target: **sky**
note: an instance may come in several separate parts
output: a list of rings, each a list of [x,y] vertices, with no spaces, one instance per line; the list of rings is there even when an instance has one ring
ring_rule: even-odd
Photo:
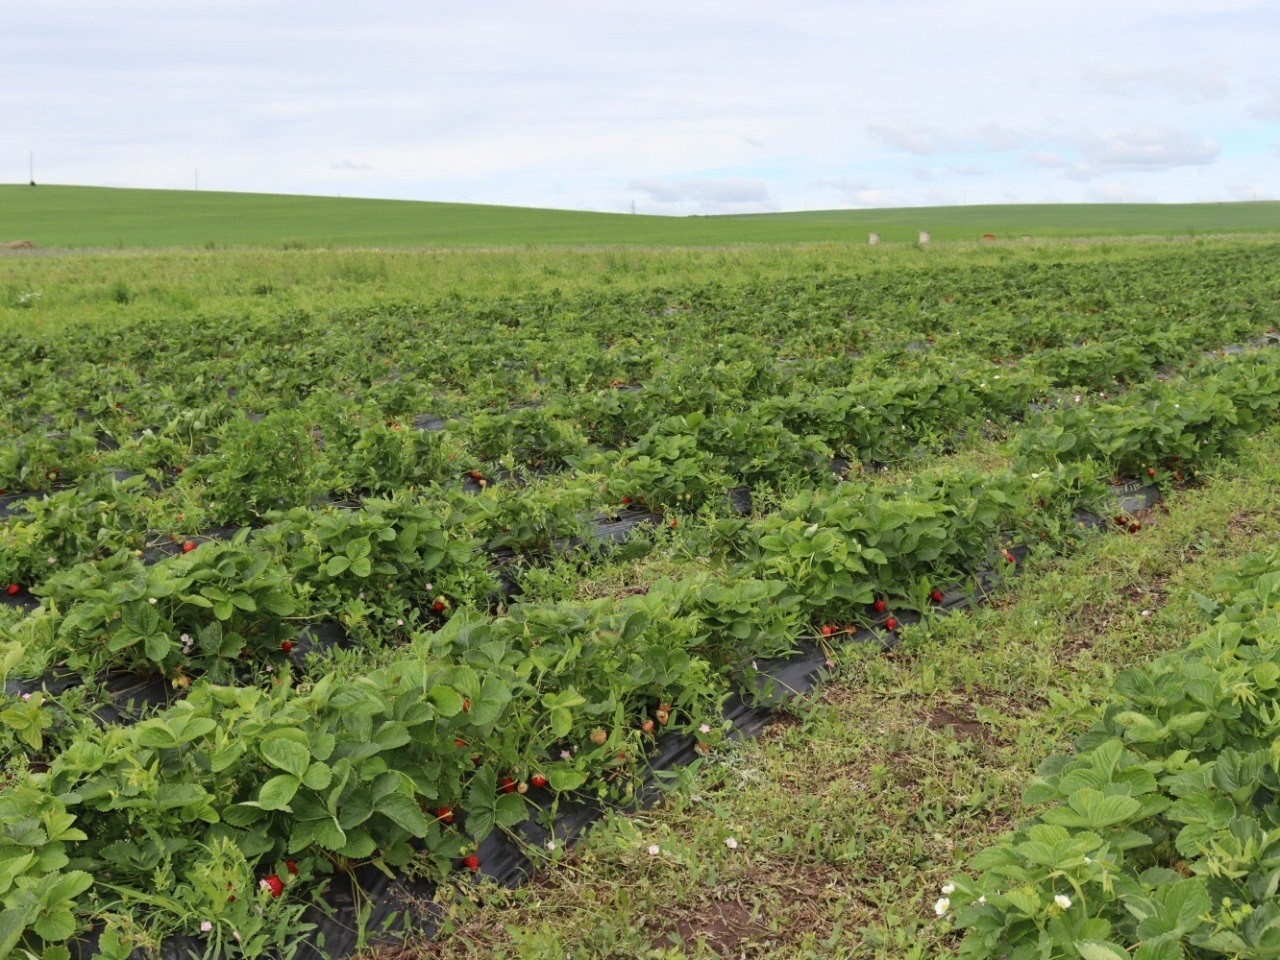
[[[0,182],[27,182],[30,153],[38,182],[396,198],[681,215],[953,204],[1106,201],[1218,201],[1280,198],[1280,2],[1245,0],[734,0],[589,0],[363,0],[203,0],[7,0],[0,17]]]

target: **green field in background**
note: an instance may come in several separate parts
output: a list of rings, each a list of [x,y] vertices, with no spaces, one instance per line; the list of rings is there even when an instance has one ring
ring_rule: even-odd
[[[1168,236],[1280,232],[1280,202],[1201,204],[1060,204],[933,207],[693,217],[668,217],[446,203],[197,191],[140,190],[68,186],[0,185],[0,243],[27,239],[42,248],[135,248],[216,246],[385,247],[564,246],[595,245],[683,246],[805,242],[866,242],[868,233],[878,232],[885,243],[916,242],[919,230],[929,230],[936,241],[980,241],[985,233],[1004,240],[1101,236]]]

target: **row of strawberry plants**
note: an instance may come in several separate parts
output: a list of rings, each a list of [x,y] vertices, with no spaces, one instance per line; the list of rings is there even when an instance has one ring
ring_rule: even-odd
[[[971,861],[975,876],[961,876],[945,888],[936,908],[966,933],[959,952],[965,957],[1052,960],[1171,960],[1183,957],[1265,958],[1280,955],[1280,809],[1276,804],[1280,783],[1280,551],[1256,557],[1220,588],[1225,600],[1202,599],[1214,622],[1183,650],[1121,675],[1095,726],[1077,741],[1074,754],[1046,759],[1025,797],[1042,812]]]
[[[1244,294],[1257,298],[1253,308],[1228,311],[1222,275],[1216,288],[1178,284],[1179,318],[1144,294],[1150,283],[1206,266],[1170,256],[1110,277],[1102,308],[1067,319],[1074,282],[1095,288],[1098,274],[1075,267],[1069,283],[1007,271],[985,278],[970,304],[961,299],[937,313],[912,311],[884,328],[864,306],[867,288],[807,290],[799,312],[789,306],[785,321],[764,307],[765,292],[714,289],[698,295],[695,309],[664,321],[669,342],[632,334],[589,335],[632,303],[520,304],[539,325],[485,333],[450,338],[443,349],[457,354],[465,405],[446,403],[437,413],[473,416],[477,432],[465,438],[471,456],[483,459],[508,453],[506,439],[545,434],[526,453],[531,460],[561,456],[585,439],[603,441],[669,415],[739,409],[742,400],[840,382],[863,384],[901,376],[948,374],[899,346],[925,319],[945,364],[969,356],[973,344],[984,348],[966,363],[1040,349],[1059,355],[1045,374],[1084,386],[1122,376],[1134,350],[1157,363],[1177,359],[1199,336],[1246,335],[1273,321],[1257,262],[1243,270],[1234,262]],[[335,411],[340,422],[395,423],[436,405],[442,385],[432,379],[449,360],[439,357],[441,341],[431,339],[432,360],[412,360],[431,321],[412,310],[405,314],[347,318],[370,342],[355,348],[357,331],[334,331],[320,343],[297,330],[314,317],[188,320],[180,337],[126,326],[117,331],[83,331],[85,342],[76,344],[74,331],[60,331],[58,344],[28,337],[5,344],[16,396],[28,393],[16,406],[38,413],[78,410],[128,447],[129,434],[148,424],[159,429],[144,443],[115,457],[120,466],[178,465],[211,450],[208,439],[239,409],[275,410],[297,404],[300,396],[336,393],[360,398]],[[73,418],[56,444],[34,423],[20,444],[0,452],[0,488],[19,482],[45,485],[84,469],[94,453],[95,428],[87,425],[76,431]],[[367,374],[347,376],[352,359],[382,373],[393,362],[382,348],[395,328],[405,332],[394,352],[403,403],[368,391]],[[1036,323],[1014,314],[982,315],[983,304],[999,298],[999,284],[1019,283]],[[507,404],[554,396],[559,413],[505,413]],[[515,392],[482,379],[495,370],[508,372],[529,386]],[[925,282],[953,292],[973,282],[946,272]],[[840,312],[844,294],[857,297],[857,322]],[[113,364],[84,363],[77,351],[118,357]],[[779,347],[751,332],[763,323],[771,334],[786,333]],[[608,387],[638,380],[647,385],[637,396]],[[548,361],[573,364],[561,377],[542,369]],[[1069,367],[1083,357],[1092,375],[1071,374]],[[568,328],[589,336],[564,349]],[[602,423],[617,402],[623,422]],[[227,378],[246,387],[231,402]],[[277,385],[265,393],[252,386],[261,377]],[[125,393],[99,380],[123,377]],[[785,369],[778,361],[779,351],[797,354]],[[328,413],[321,408],[310,417],[321,428]],[[370,472],[353,470],[350,482],[360,483]],[[616,364],[601,361],[598,351],[619,356]],[[743,327],[734,333],[722,328],[727,319]],[[848,356],[854,341],[866,356]],[[1054,295],[1035,298],[1043,283]]]
[[[229,386],[246,408],[268,410],[334,383],[349,384],[392,418],[403,418],[443,399],[443,414],[474,412],[493,405],[604,388],[615,382],[648,382],[684,365],[700,368],[746,359],[765,365],[782,354],[803,367],[797,380],[852,379],[860,360],[848,351],[862,351],[887,369],[897,370],[903,343],[933,336],[942,352],[1008,356],[1096,337],[1118,327],[1151,331],[1175,327],[1174,316],[1208,317],[1225,326],[1260,317],[1274,297],[1268,264],[1273,248],[1212,251],[1166,250],[1100,264],[1011,264],[970,269],[883,270],[834,279],[753,286],[708,284],[636,294],[538,295],[519,300],[390,305],[376,312],[334,312],[325,338],[314,337],[315,315],[275,315],[268,311],[228,317],[161,318],[100,328],[58,328],[57,338],[16,331],[0,342],[0,351],[11,364],[0,371],[7,396],[18,398],[0,416],[33,428],[52,412],[65,429],[74,410],[94,418],[120,412],[167,421],[226,398]],[[662,338],[635,331],[636,321],[672,299],[686,307],[662,319]],[[112,363],[83,362],[112,356]]]
[[[577,469],[608,474],[606,502],[636,501],[667,509],[690,510],[715,501],[736,482],[777,488],[798,480],[825,480],[832,451],[857,451],[872,458],[893,458],[909,445],[997,417],[1007,420],[1052,386],[1037,374],[1008,367],[976,383],[977,372],[959,368],[946,380],[934,376],[882,385],[858,394],[830,388],[813,395],[767,398],[742,413],[710,418],[698,413],[659,421],[637,444],[619,454],[599,453],[576,460]],[[367,477],[361,489],[390,491],[447,476],[458,467],[460,448],[444,433],[401,430],[393,423],[355,428],[346,411],[325,421],[323,432],[335,454],[325,469],[312,438],[319,427],[307,417],[285,411],[232,431],[216,453],[197,459],[170,495],[184,504],[178,524],[192,530],[200,515],[221,522],[244,522],[272,509],[308,501],[334,485],[334,468]],[[36,501],[0,530],[0,581],[29,587],[42,581],[48,569],[128,546],[138,548],[145,534],[165,525],[158,503],[143,499],[139,483],[128,488],[89,481],[79,490]],[[518,510],[507,510],[494,546],[522,545],[521,534],[510,530]],[[561,526],[561,537],[574,535],[571,523]]]
[[[476,552],[474,500],[444,501],[369,501],[368,509],[327,515],[299,509],[270,526],[250,546],[242,535],[230,544],[211,545],[149,568],[129,553],[58,572],[39,589],[62,614],[35,616],[18,631],[31,659],[29,667],[61,661],[89,673],[109,667],[150,668],[184,677],[193,670],[225,680],[237,659],[259,660],[292,643],[290,617],[335,618],[366,635],[397,635],[438,622],[438,614],[455,606],[481,607],[496,585],[484,557]],[[1092,458],[1122,471],[1137,464],[1193,471],[1201,458],[1222,453],[1272,412],[1279,387],[1276,363],[1242,357],[1197,383],[1156,383],[1097,408],[1097,422],[1076,406],[1043,416],[1021,435],[1020,455],[1025,464]],[[784,511],[763,521],[771,537],[782,535],[769,524],[792,524],[816,503],[868,496],[859,485],[847,485],[813,495],[800,494]],[[1102,442],[1088,444],[1075,436],[1084,425]],[[1151,438],[1138,437],[1144,425],[1156,431]],[[1043,539],[1052,535],[1045,521],[1037,534]],[[172,638],[180,634],[195,638],[179,645]],[[934,539],[953,539],[939,527]],[[1222,422],[1234,422],[1234,430],[1221,430]]]
[[[527,608],[486,625],[459,619],[395,660],[388,677],[401,670],[431,687],[417,688],[412,703],[439,723],[422,698],[441,685],[424,663],[446,669],[450,653],[442,646],[464,634],[481,638],[477,648],[463,659],[474,669],[483,665],[485,680],[455,681],[452,690],[465,725],[474,710],[493,727],[446,727],[436,743],[464,779],[448,797],[458,803],[436,808],[435,828],[464,808],[473,820],[472,839],[499,821],[498,802],[512,819],[525,805],[518,787],[536,782],[568,789],[591,776],[614,776],[613,784],[627,784],[626,768],[641,752],[651,720],[636,721],[651,711],[670,721],[673,706],[685,705],[694,721],[708,717],[725,684],[714,680],[725,669],[794,641],[797,629],[811,616],[840,619],[856,615],[859,604],[904,582],[952,577],[1016,532],[1025,518],[1051,516],[1064,525],[1080,502],[1098,491],[1102,471],[1087,464],[982,481],[970,476],[920,477],[893,498],[874,497],[850,483],[833,500],[794,504],[795,515],[766,520],[756,549],[715,592],[705,584],[659,585],[646,597],[582,607]],[[369,825],[350,849],[324,824],[332,821],[348,836],[331,794],[301,806],[312,831],[295,840],[298,811],[281,809],[303,790],[328,791],[323,769],[311,775],[312,764],[333,765],[311,752],[306,760],[254,757],[233,756],[220,769],[239,789],[228,788],[236,806],[250,812],[227,815],[230,807],[212,806],[221,834],[202,843],[234,839],[240,856],[272,863],[293,853],[294,869],[327,871],[387,846],[396,859],[409,837],[417,835],[431,850],[432,824],[420,809],[442,799],[437,775],[425,787],[416,783],[414,772],[446,770],[442,756],[405,758],[405,769],[390,763],[405,742],[398,713],[391,711],[394,733],[382,733],[385,710],[362,711],[347,704],[335,720],[358,717],[360,742],[389,745],[375,775],[397,774],[385,796],[416,798],[420,821],[399,798],[389,802],[389,823],[360,815],[352,826]],[[170,750],[167,759],[188,758],[230,744],[250,720],[237,715],[233,726],[220,726],[228,698],[290,696],[290,685],[260,693],[227,692],[199,683],[188,703],[128,732],[82,733],[53,759],[49,774],[26,775],[22,780],[37,788],[82,754],[93,758],[93,772],[114,782],[124,774],[113,766],[96,766],[103,742],[122,742],[133,757],[139,748]],[[95,829],[85,832],[114,851],[123,849],[108,843],[140,809],[152,823],[174,800],[167,790],[176,789],[202,811],[220,794],[197,783],[194,792],[181,779],[155,783],[156,800],[119,806],[119,796],[109,788],[88,791],[92,801],[82,813]],[[216,715],[200,715],[188,741],[185,717],[208,696],[222,696]],[[522,699],[511,692],[517,685],[503,670],[504,663],[519,678],[538,681]],[[123,861],[91,860],[100,869],[137,869],[134,850]],[[504,708],[521,701],[539,721],[501,714]],[[146,875],[154,878],[155,854],[178,842],[156,839]],[[435,850],[442,860],[465,849],[452,840]],[[200,777],[209,778],[212,761],[194,763]],[[235,884],[221,899],[226,909],[239,889]],[[483,770],[492,755],[505,773]],[[194,818],[172,814],[187,832]],[[200,913],[182,900],[186,921]],[[376,688],[386,677],[377,673],[367,681]],[[702,735],[713,739],[715,729],[708,723]],[[484,706],[504,701],[495,714]],[[131,738],[157,738],[154,746]],[[671,641],[685,638],[683,650]],[[167,871],[175,867],[161,855]]]

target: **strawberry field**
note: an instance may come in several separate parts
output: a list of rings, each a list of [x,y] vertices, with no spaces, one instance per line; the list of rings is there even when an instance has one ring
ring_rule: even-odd
[[[391,897],[478,874],[513,883],[607,805],[635,805],[654,795],[655,771],[711,753],[842,653],[894,646],[901,626],[974,601],[1036,554],[1069,551],[1096,532],[1137,533],[1136,503],[1194,485],[1207,467],[1239,455],[1280,411],[1280,244],[1239,241],[923,255],[921,251],[630,255],[628,261],[549,254],[514,267],[501,254],[429,255],[262,254],[256,261],[204,255],[23,262],[0,302],[0,587],[0,763],[0,956],[343,956],[405,908]],[[986,949],[1017,926],[1016,901],[981,910],[986,878],[957,893]],[[1104,945],[1083,956],[1111,957],[1110,927],[1062,935]],[[1130,763],[1095,752],[1055,770]],[[345,281],[319,292],[304,281],[327,272]]]

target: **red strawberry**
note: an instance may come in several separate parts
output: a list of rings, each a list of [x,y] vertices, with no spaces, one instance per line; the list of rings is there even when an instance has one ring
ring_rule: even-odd
[[[268,890],[273,898],[278,898],[284,893],[284,883],[277,875],[273,873],[262,879],[259,884],[260,888]]]
[[[478,470],[471,470],[468,475],[472,479],[478,481],[484,479],[483,474]]]
[[[654,721],[646,719],[641,725],[641,728],[644,733],[649,734],[654,731]]]
[[[439,820],[443,823],[448,825],[454,823],[454,811],[449,807],[445,806],[437,809],[436,813]]]
[[[182,546],[182,551],[184,554],[192,552],[198,546],[192,541],[185,541]]]
[[[462,702],[462,708],[463,712],[469,713],[471,709],[471,702],[469,698],[464,698]]]
[[[439,612],[443,612],[446,608],[446,602],[442,599],[438,599],[434,601],[433,606],[434,611]]]
[[[462,859],[462,866],[473,873],[479,870],[479,860],[477,856],[473,854]]]
[[[464,748],[468,746],[468,742],[463,739],[459,738],[455,738],[454,743],[456,748]]]
[[[678,525],[678,521],[676,518],[672,518],[669,523],[670,528],[676,528]]]
[[[884,600],[878,599],[873,602],[873,610],[877,613],[883,613],[886,608],[886,604]]]
[[[479,755],[473,755],[471,759],[473,766],[479,767],[483,762],[483,758]]]
[[[1152,478],[1156,477],[1156,472],[1155,468],[1148,468],[1147,475]]]
[[[623,496],[620,501],[623,506],[629,506],[632,502],[632,498],[628,496]]]
[[[511,793],[515,791],[517,785],[515,780],[508,776],[501,779],[500,788],[503,793]]]
[[[7,594],[10,596],[17,596],[21,591],[21,587],[15,583],[11,583],[7,588]]]
[[[895,631],[898,626],[898,622],[893,616],[887,618],[884,624],[885,628],[891,631]]]
[[[1015,556],[1007,549],[1003,551],[1003,555],[1006,562],[1011,564],[1015,562]]]
[[[532,786],[539,789],[547,787],[548,781],[544,775],[540,774],[535,774],[529,779]]]
[[[289,874],[293,876],[298,876],[299,871],[295,860],[290,859],[285,862],[286,869]]]
[[[290,654],[294,647],[294,642],[290,640],[281,641],[280,650],[286,654]]]
[[[936,588],[932,590],[930,597],[933,603],[939,603],[943,601],[943,592]]]
[[[831,625],[824,624],[821,628],[821,632],[824,637],[828,637],[832,635],[833,629]]]

